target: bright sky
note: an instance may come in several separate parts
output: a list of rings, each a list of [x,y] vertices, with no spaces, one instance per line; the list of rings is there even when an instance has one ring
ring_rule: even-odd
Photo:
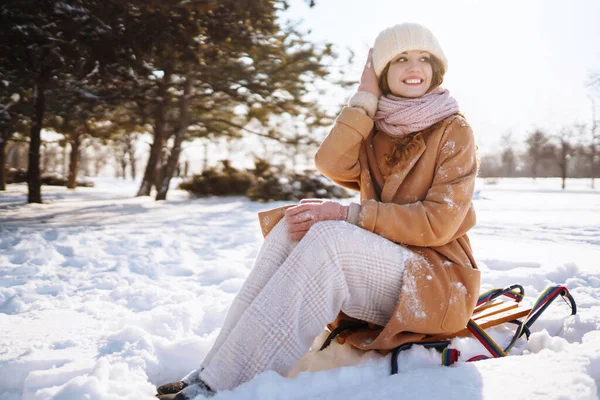
[[[302,30],[311,30],[309,38],[316,42],[330,41],[339,49],[351,48],[357,55],[354,64],[349,66],[349,77],[355,76],[358,81],[367,52],[379,32],[385,28],[403,22],[416,22],[426,26],[436,35],[449,61],[449,68],[444,84],[458,101],[473,128],[482,152],[494,151],[499,145],[501,136],[511,130],[519,143],[533,127],[546,128],[550,134],[556,134],[562,127],[576,123],[590,123],[592,116],[590,96],[591,91],[586,85],[591,73],[600,73],[600,0],[511,0],[495,1],[461,0],[457,1],[435,0],[404,1],[384,0],[318,0],[315,8],[309,8],[305,0],[290,0],[291,8],[286,12],[287,18],[294,20],[303,19]],[[324,97],[322,102],[329,104],[339,101]],[[600,95],[595,103],[600,112]]]

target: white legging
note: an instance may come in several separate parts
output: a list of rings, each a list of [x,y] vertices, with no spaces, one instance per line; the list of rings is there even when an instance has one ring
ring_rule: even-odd
[[[351,224],[340,221],[326,221],[315,224],[300,242],[289,240],[285,218],[277,224],[266,238],[252,270],[232,304],[220,333],[198,372],[188,375],[188,382],[199,376],[213,390],[219,391],[232,389],[267,370],[273,370],[285,376],[308,350],[314,338],[342,311],[350,316],[383,326],[392,316],[399,296],[405,262],[416,255],[406,248]]]

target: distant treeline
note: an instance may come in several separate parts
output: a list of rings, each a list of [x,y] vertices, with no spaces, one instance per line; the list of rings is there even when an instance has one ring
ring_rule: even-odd
[[[566,178],[590,178],[593,186],[595,178],[600,178],[600,158],[598,142],[599,137],[596,122],[590,126],[578,125],[563,128],[556,135],[550,135],[542,130],[536,129],[527,136],[524,143],[525,151],[516,151],[517,143],[512,139],[512,135],[505,135],[502,139],[501,149],[496,153],[482,156],[479,174],[482,177],[562,177],[564,189]]]

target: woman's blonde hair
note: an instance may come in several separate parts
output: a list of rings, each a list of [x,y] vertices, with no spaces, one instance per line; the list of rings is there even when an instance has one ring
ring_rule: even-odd
[[[420,137],[424,136],[438,128],[443,120],[423,130],[412,133],[401,139],[394,139],[393,143],[392,154],[385,154],[386,163],[391,166],[404,161],[412,148],[417,146]],[[427,94],[442,84],[445,71],[442,62],[432,54],[430,60],[432,67],[432,82],[427,92]],[[379,78],[379,84],[383,95],[392,94],[391,90],[388,83],[387,77],[390,65],[389,62],[383,70]]]

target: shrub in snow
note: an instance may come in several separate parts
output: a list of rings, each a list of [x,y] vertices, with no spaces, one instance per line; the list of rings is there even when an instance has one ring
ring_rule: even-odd
[[[351,196],[346,190],[334,184],[315,171],[306,171],[299,173],[291,171],[282,166],[276,166],[263,159],[255,159],[255,169],[247,172],[238,170],[230,166],[228,160],[222,161],[223,165],[220,169],[213,168],[206,170],[200,175],[194,175],[191,180],[185,181],[179,185],[181,189],[186,190],[197,196],[204,196],[215,195],[219,196],[232,195],[245,195],[254,201],[299,200],[305,198],[346,198]]]
[[[6,179],[6,184],[17,183],[23,183],[27,182],[27,170],[23,169],[17,169],[11,168],[7,170]],[[42,174],[41,179],[43,185],[58,186],[66,186],[67,182],[67,179],[61,175],[53,173],[49,173],[45,174]],[[94,183],[90,181],[78,180],[77,182],[77,186],[82,187],[94,187]]]
[[[256,182],[249,190],[247,195],[251,200],[258,201],[291,200],[300,200],[304,198],[346,198],[350,196],[346,190],[330,182],[326,183],[321,180],[317,173],[312,171],[306,171],[301,174],[291,172],[287,172],[287,180],[280,180],[278,176],[258,177]]]
[[[245,195],[250,186],[252,185],[255,179],[253,175],[247,172],[240,171],[230,166],[228,160],[223,160],[221,168],[211,168],[204,171],[199,175],[193,175],[191,179],[182,182],[179,186],[180,189],[186,190],[199,197],[210,196]]]
[[[27,170],[23,169],[8,168],[5,173],[6,181],[7,184],[16,183],[23,183],[27,181]]]
[[[345,198],[350,197],[347,191],[328,180],[315,171],[306,170],[301,173],[297,173],[289,170],[282,166],[276,166],[271,164],[265,159],[256,158],[253,173],[256,177],[256,181],[248,190],[247,195],[251,200],[258,201],[291,200],[300,200],[304,198]]]

